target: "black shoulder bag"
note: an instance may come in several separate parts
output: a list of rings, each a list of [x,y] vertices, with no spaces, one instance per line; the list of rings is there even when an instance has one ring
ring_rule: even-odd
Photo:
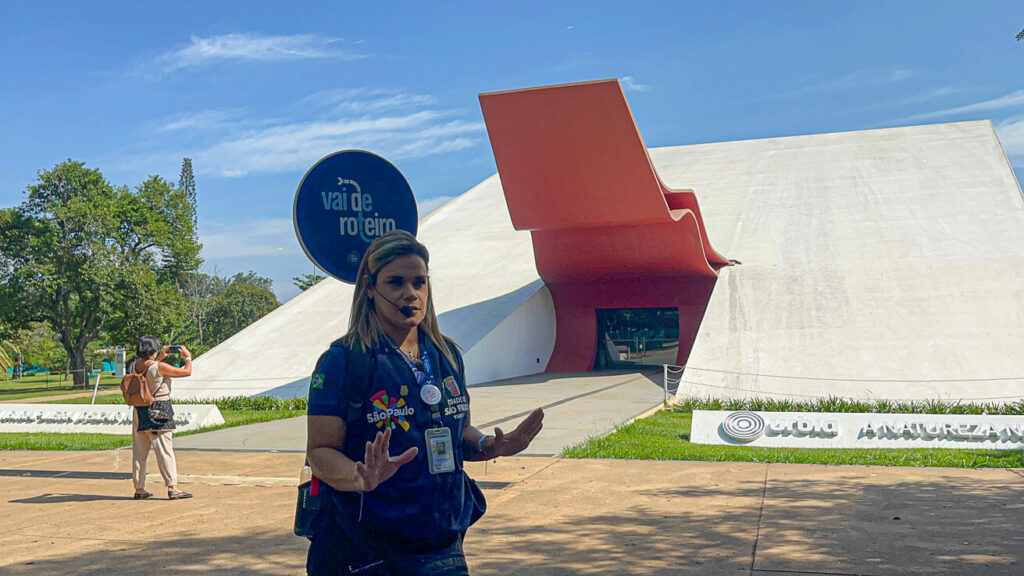
[[[364,401],[371,387],[376,366],[376,356],[372,351],[366,352],[357,343],[353,348],[340,340],[336,340],[332,345],[341,345],[345,353],[345,388],[343,420],[346,426],[360,417]],[[330,516],[332,499],[330,486],[314,476],[311,480],[302,482],[298,487],[298,495],[294,531],[297,536],[312,538],[325,519]],[[326,352],[318,359],[317,366],[321,362]],[[348,443],[348,434],[343,442]],[[308,455],[305,465],[308,466]]]

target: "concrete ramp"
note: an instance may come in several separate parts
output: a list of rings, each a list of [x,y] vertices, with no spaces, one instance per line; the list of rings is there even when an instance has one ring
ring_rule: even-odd
[[[554,344],[554,315],[549,296],[536,271],[529,233],[513,230],[497,176],[491,177],[420,222],[418,237],[430,249],[430,271],[435,307],[442,330],[465,348],[469,383],[543,372]],[[306,396],[310,375],[320,354],[336,339],[347,331],[353,286],[328,278],[198,358],[191,377],[174,380],[176,398],[203,398],[237,396],[268,395],[287,398]]]
[[[650,152],[658,170],[668,185],[693,187],[700,200],[709,238],[725,256],[743,263],[721,271],[692,350],[678,395],[806,397],[837,396],[864,398],[1006,401],[1024,397],[1024,206],[1019,187],[990,122],[983,121],[667,148]]]

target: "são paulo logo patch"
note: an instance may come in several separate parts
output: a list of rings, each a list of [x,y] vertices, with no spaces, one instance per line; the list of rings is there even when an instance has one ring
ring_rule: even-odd
[[[398,426],[404,431],[408,431],[410,426],[407,418],[412,416],[415,412],[414,408],[406,404],[405,398],[397,398],[389,396],[387,391],[381,390],[369,398],[374,410],[366,415],[367,422],[376,425],[379,429],[388,428],[395,430]]]

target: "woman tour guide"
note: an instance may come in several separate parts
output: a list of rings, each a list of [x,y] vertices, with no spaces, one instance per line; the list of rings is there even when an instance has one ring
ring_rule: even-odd
[[[319,360],[310,381],[307,456],[314,475],[329,485],[326,511],[312,538],[306,567],[310,575],[335,574],[449,576],[469,574],[461,543],[468,527],[483,513],[483,496],[464,472],[462,463],[516,454],[526,448],[542,427],[543,413],[539,407],[511,433],[487,435],[471,425],[468,394],[460,355],[455,343],[440,334],[428,277],[429,251],[408,232],[395,230],[372,242],[360,263],[347,334],[332,345]]]

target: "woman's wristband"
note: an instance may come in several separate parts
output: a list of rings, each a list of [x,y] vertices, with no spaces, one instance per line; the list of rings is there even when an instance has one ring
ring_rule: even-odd
[[[483,444],[486,439],[490,435],[482,435],[478,441],[477,450],[478,454],[482,454],[483,452]]]

